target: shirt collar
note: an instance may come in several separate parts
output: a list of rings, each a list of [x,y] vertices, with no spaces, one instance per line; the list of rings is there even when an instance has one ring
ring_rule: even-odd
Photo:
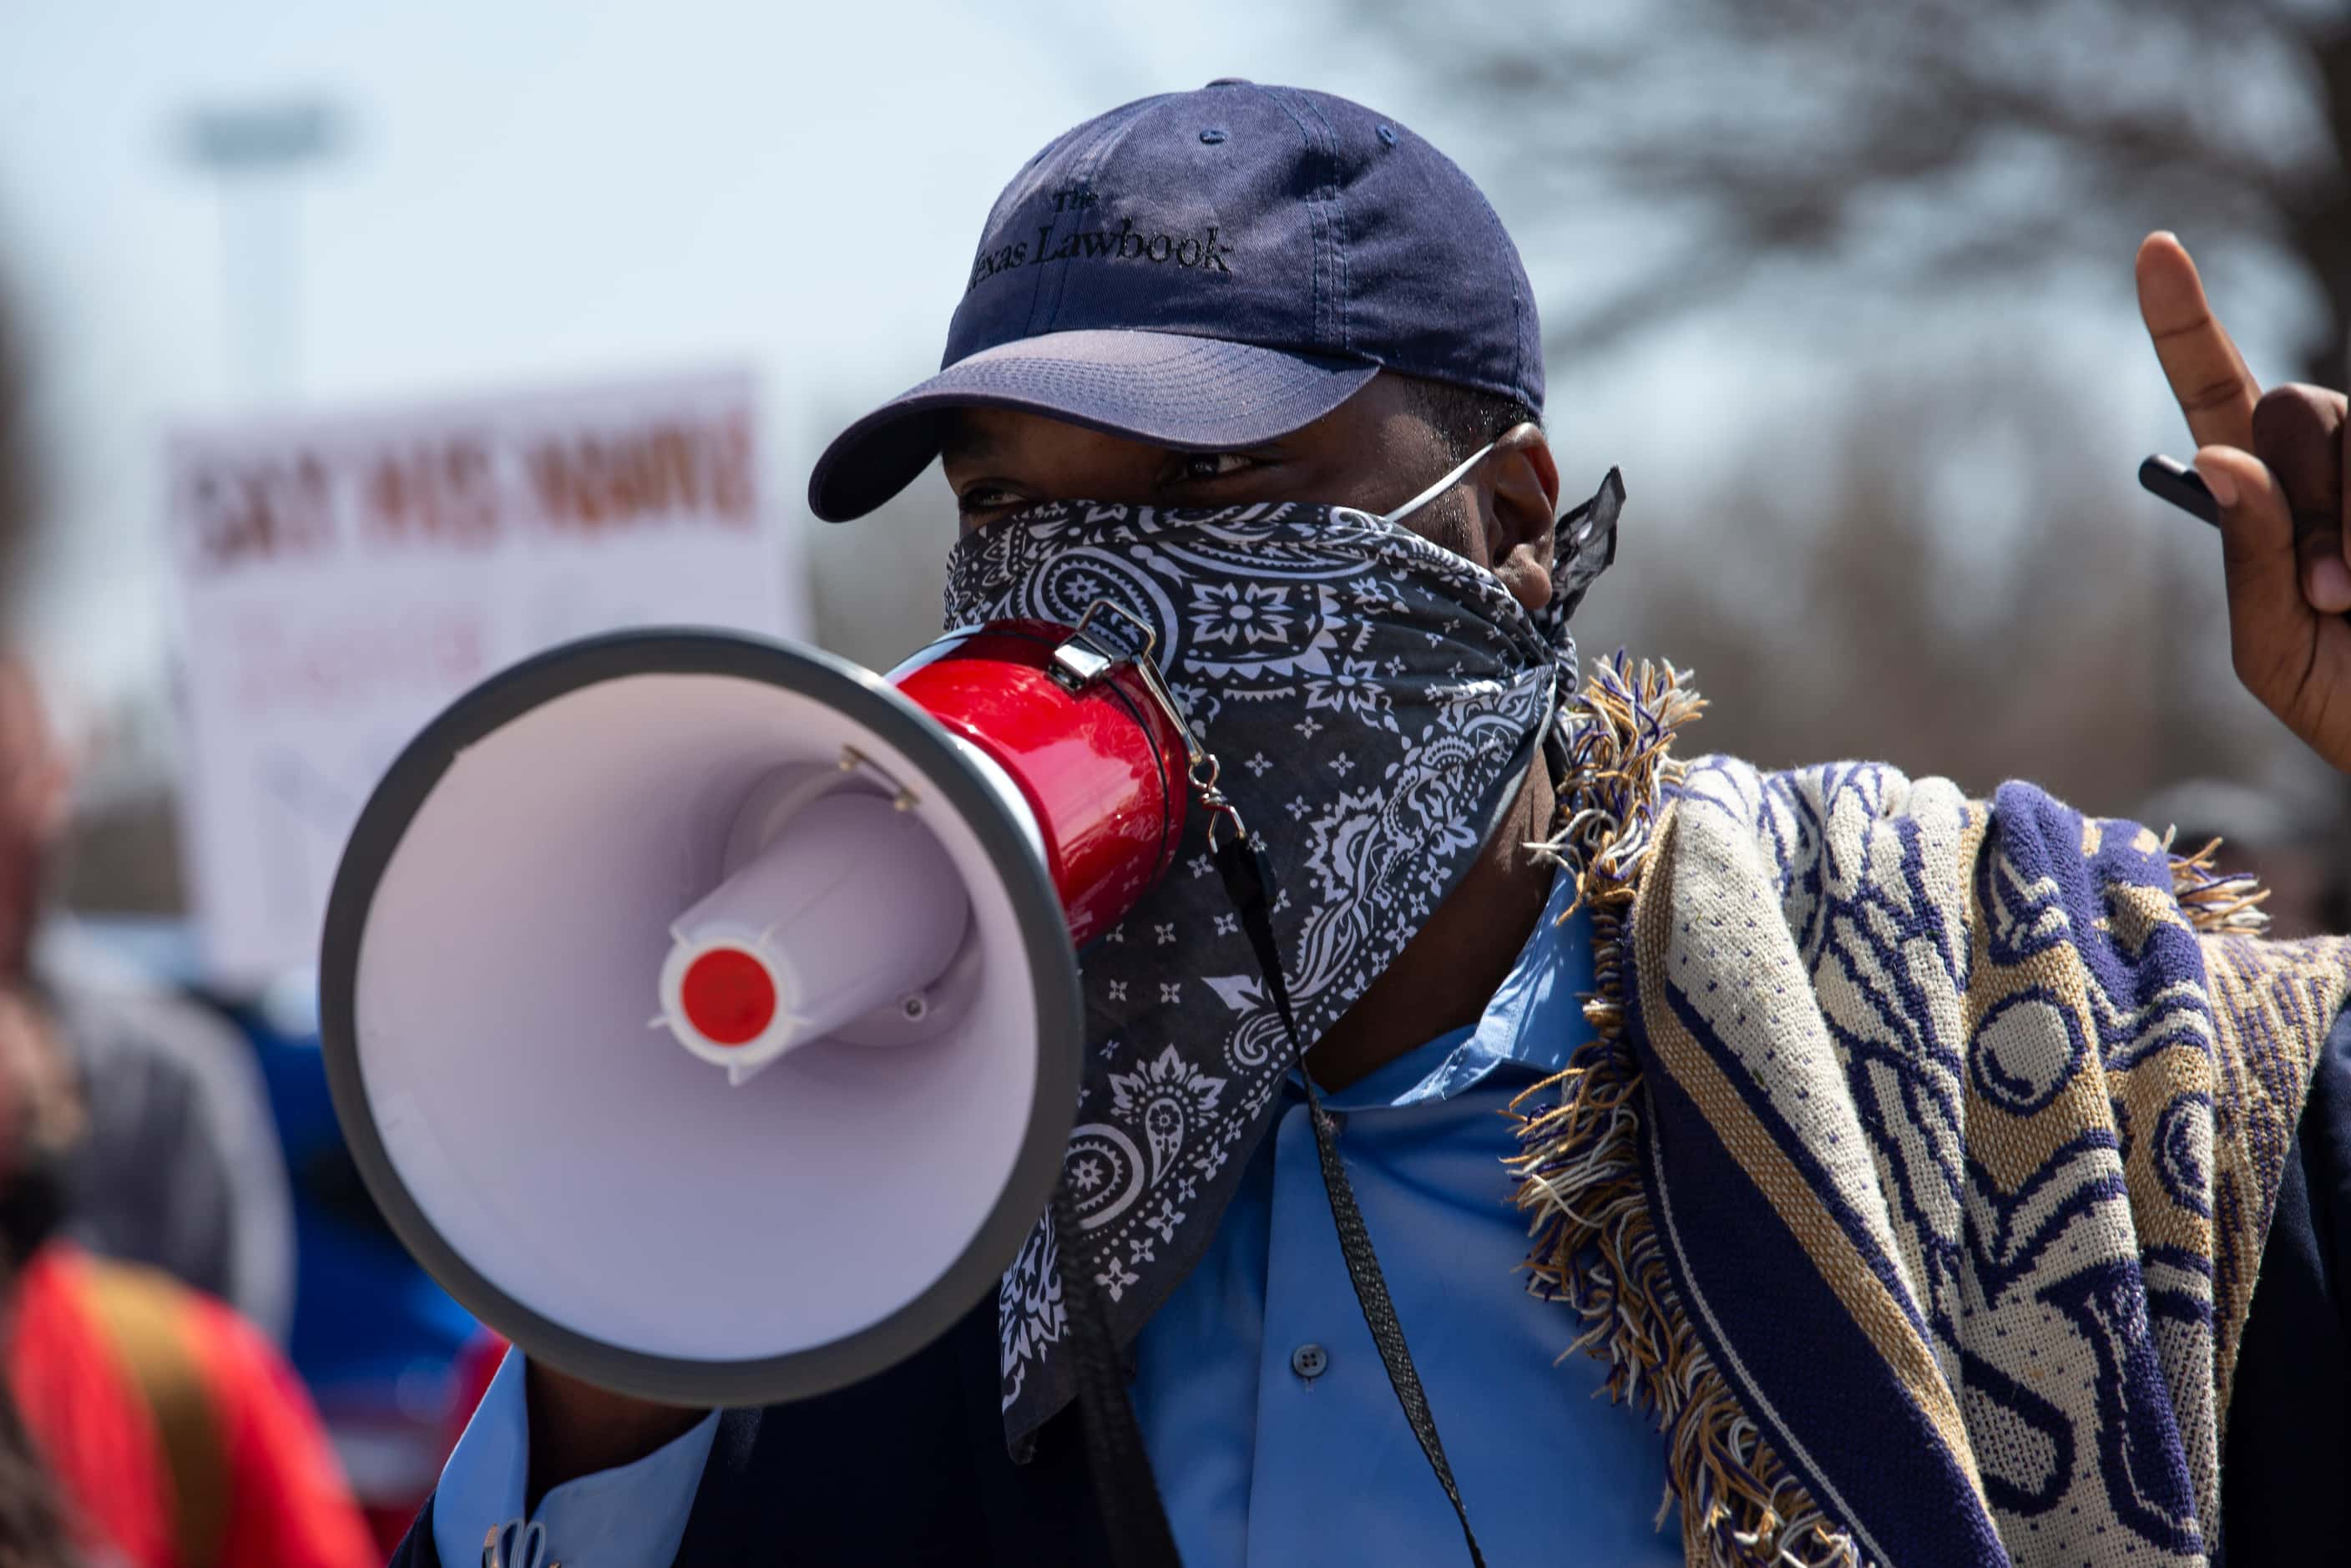
[[[1562,919],[1574,898],[1574,879],[1563,871],[1556,873],[1546,906],[1513,965],[1476,1024],[1440,1035],[1324,1099],[1332,1110],[1398,1107],[1449,1099],[1501,1070],[1532,1080],[1558,1072],[1586,1035],[1581,1010],[1583,995],[1593,990],[1592,933],[1588,908]]]

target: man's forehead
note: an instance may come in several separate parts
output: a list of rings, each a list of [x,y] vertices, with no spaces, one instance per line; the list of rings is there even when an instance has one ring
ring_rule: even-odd
[[[940,439],[943,455],[948,459],[985,457],[997,455],[1019,440],[1020,423],[1030,421],[1047,424],[1060,423],[1043,416],[1022,412],[987,408],[949,409],[942,416]]]
[[[946,412],[939,436],[943,459],[949,464],[1000,460],[1012,455],[1083,450],[1115,450],[1134,454],[1162,454],[1167,449],[1150,443],[1111,434],[1037,412],[995,407],[967,407]]]

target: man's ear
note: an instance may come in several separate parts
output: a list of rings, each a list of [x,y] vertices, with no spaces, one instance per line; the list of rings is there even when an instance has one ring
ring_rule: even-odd
[[[1543,432],[1533,423],[1523,423],[1500,436],[1484,465],[1486,483],[1480,486],[1489,566],[1530,613],[1541,610],[1552,598],[1559,482],[1555,462]]]

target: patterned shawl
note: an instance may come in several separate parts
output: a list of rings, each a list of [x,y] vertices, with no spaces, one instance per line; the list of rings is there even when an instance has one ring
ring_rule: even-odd
[[[2206,1564],[2219,1543],[2219,1458],[2237,1346],[2282,1172],[2319,1046],[2351,990],[2351,941],[2259,942],[2249,888],[2137,825],[2085,818],[2025,785],[1973,801],[1950,783],[1856,764],[1770,774],[1719,758],[1681,767],[1667,757],[1673,729],[1698,707],[1672,669],[1635,668],[1621,655],[1599,669],[1578,714],[1579,765],[1555,852],[1595,907],[1598,991],[1585,1010],[1596,1032],[1562,1073],[1525,1098],[1519,1201],[1531,1219],[1533,1287],[1582,1315],[1584,1349],[1609,1363],[1611,1393],[1651,1410],[1669,1443],[1669,1490],[1691,1564]]]

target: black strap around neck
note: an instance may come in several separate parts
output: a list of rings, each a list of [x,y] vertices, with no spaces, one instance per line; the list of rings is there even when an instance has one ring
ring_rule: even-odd
[[[1486,1567],[1336,1145],[1335,1128],[1307,1068],[1271,922],[1270,870],[1259,841],[1236,834],[1216,852],[1217,869],[1253,949],[1303,1082],[1323,1182],[1353,1291],[1402,1411],[1458,1520],[1473,1568]],[[1052,1200],[1060,1270],[1071,1331],[1071,1351],[1090,1469],[1117,1568],[1179,1568],[1180,1562],[1129,1395],[1127,1381],[1099,1291],[1094,1259],[1065,1182]]]
[[[1271,924],[1270,868],[1259,841],[1235,834],[1217,853],[1217,868],[1251,944],[1288,1039],[1305,1093],[1325,1187],[1352,1285],[1399,1405],[1458,1521],[1473,1566],[1485,1568],[1484,1561],[1416,1369],[1336,1144],[1335,1129],[1306,1063]]]

